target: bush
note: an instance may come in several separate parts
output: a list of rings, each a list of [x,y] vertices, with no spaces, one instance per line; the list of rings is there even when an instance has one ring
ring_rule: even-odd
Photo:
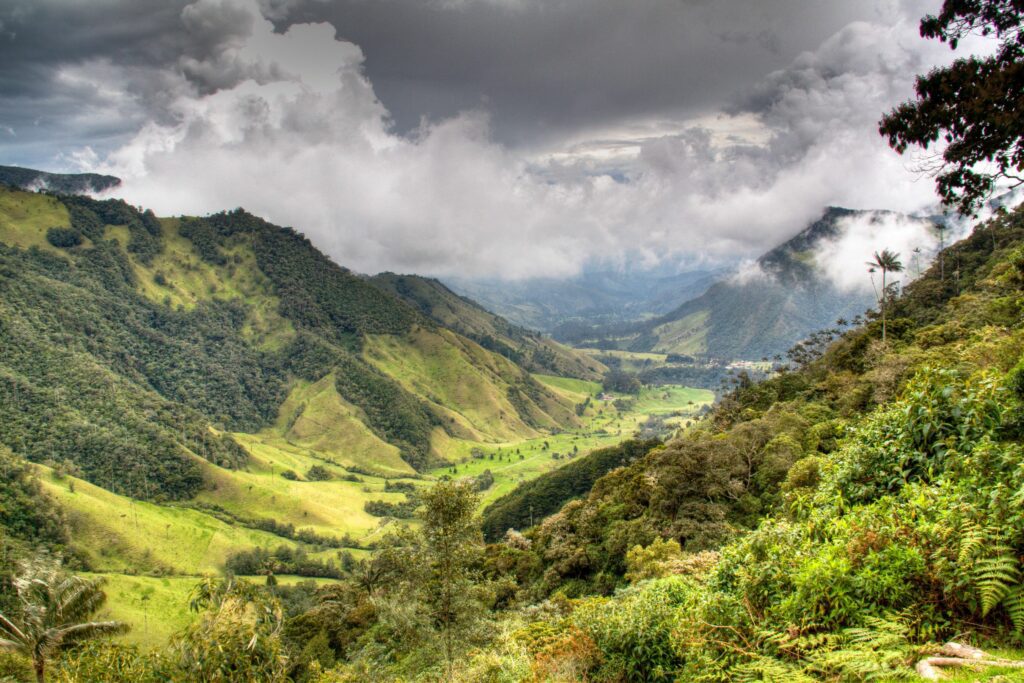
[[[620,680],[654,682],[667,682],[677,680],[676,673],[683,662],[673,635],[692,592],[692,584],[689,579],[673,578],[649,583],[637,589],[628,590],[615,600],[592,598],[583,602],[571,617],[572,624],[593,640],[602,656],[593,676],[593,680]]]
[[[77,230],[60,227],[50,227],[46,233],[46,238],[49,243],[55,247],[62,248],[72,248],[78,246],[82,243],[82,236]]]
[[[377,500],[364,502],[364,511],[371,515],[379,517],[391,517],[397,519],[410,519],[415,516],[417,504],[413,501],[405,501],[397,503]]]
[[[629,394],[638,394],[642,387],[641,383],[635,374],[617,369],[613,369],[606,373],[603,379],[602,386],[605,391]]]
[[[331,561],[323,562],[307,556],[301,548],[293,549],[283,545],[271,551],[264,548],[254,548],[250,550],[236,552],[230,555],[225,562],[225,569],[236,575],[252,576],[266,573],[293,574],[297,576],[341,579],[345,574]]]
[[[306,479],[309,481],[328,481],[334,478],[331,472],[321,465],[315,465],[310,468],[306,474]]]

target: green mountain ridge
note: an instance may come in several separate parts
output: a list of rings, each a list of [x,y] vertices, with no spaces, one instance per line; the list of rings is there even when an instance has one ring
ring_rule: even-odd
[[[117,186],[121,184],[121,180],[114,176],[89,173],[64,174],[47,172],[20,167],[0,165],[0,184],[7,185],[18,189],[29,190],[45,189],[49,191],[70,194],[81,194],[101,192]]]
[[[423,470],[446,460],[433,444],[440,439],[505,440],[514,435],[529,437],[576,423],[570,401],[539,384],[519,365],[446,328],[387,292],[331,262],[298,233],[271,225],[240,210],[199,218],[160,219],[117,201],[0,190],[0,334],[7,352],[0,363],[4,401],[0,441],[32,461],[61,463],[108,488],[141,497],[191,498],[202,484],[193,456],[230,467],[244,466],[247,454],[226,432],[271,430],[287,397],[300,384],[333,376],[333,410],[375,445],[387,467],[378,468],[371,449],[346,464],[380,472]],[[444,368],[420,363],[398,368],[379,351],[391,346],[393,358],[445,357]],[[309,402],[297,406],[283,437],[288,437],[308,410]],[[460,395],[456,388],[469,377],[476,380],[474,395]],[[303,427],[305,440],[315,439],[307,420]]]
[[[541,334],[511,323],[504,318],[492,313],[470,299],[455,293],[439,280],[412,275],[398,275],[391,273],[383,273],[372,277],[369,281],[398,297],[438,323],[519,364],[533,372],[593,380],[600,379],[607,368],[589,356],[558,343]]]

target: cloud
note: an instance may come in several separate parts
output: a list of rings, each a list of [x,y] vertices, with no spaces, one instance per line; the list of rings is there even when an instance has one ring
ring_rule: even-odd
[[[124,66],[107,59],[86,59],[61,70],[63,86],[96,105],[86,111],[94,123],[124,115],[139,121],[131,139],[108,150],[84,151],[75,157],[83,168],[116,174],[126,179],[116,194],[162,213],[202,214],[240,205],[275,222],[296,227],[339,262],[363,272],[390,270],[431,274],[505,278],[573,275],[588,262],[618,254],[648,265],[672,259],[718,263],[754,256],[797,233],[827,205],[914,211],[934,202],[930,181],[917,182],[874,131],[879,113],[911,93],[912,74],[938,59],[921,46],[914,22],[851,23],[735,99],[732,109],[686,117],[641,116],[579,129],[561,145],[514,147],[498,139],[491,110],[471,107],[441,118],[425,119],[408,132],[398,128],[368,75],[366,53],[328,22],[282,23],[279,18],[295,8],[243,0],[197,0],[179,10],[180,50],[172,61]],[[516,14],[530,13],[528,2]]]
[[[872,291],[872,280],[867,265],[874,253],[887,249],[899,255],[905,272],[889,277],[889,282],[909,283],[927,269],[939,248],[939,234],[931,220],[904,216],[886,212],[871,212],[843,219],[838,222],[839,234],[835,239],[823,240],[815,250],[815,263],[820,272],[843,291]],[[963,234],[960,229],[945,235],[947,245]],[[881,287],[880,275],[875,275],[875,286]]]

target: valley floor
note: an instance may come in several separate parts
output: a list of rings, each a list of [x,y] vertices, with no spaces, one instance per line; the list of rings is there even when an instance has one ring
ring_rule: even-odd
[[[360,560],[374,543],[407,520],[369,514],[364,507],[373,500],[396,504],[406,501],[406,494],[384,489],[401,482],[421,488],[444,476],[456,479],[478,477],[489,470],[494,482],[481,494],[483,507],[525,482],[557,468],[597,448],[613,445],[651,428],[665,435],[694,421],[715,398],[710,391],[679,386],[645,387],[638,396],[606,396],[597,383],[537,374],[536,379],[582,406],[580,427],[524,440],[489,443],[450,438],[441,445],[449,464],[421,475],[387,479],[342,466],[325,453],[292,443],[273,430],[232,436],[252,454],[247,468],[231,471],[200,460],[206,485],[198,497],[185,503],[162,504],[133,500],[41,466],[43,487],[68,511],[76,542],[76,550],[108,583],[110,616],[133,625],[125,640],[145,646],[160,644],[190,620],[188,593],[201,577],[220,573],[229,557],[246,549],[287,547],[304,551],[310,559],[339,566],[345,553]],[[324,481],[307,480],[306,474],[316,465],[328,471],[332,479]],[[286,584],[308,579],[287,576],[280,579]],[[281,475],[294,472],[295,480]]]

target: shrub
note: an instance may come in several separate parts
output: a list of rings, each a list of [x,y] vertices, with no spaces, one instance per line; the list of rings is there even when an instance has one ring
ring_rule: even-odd
[[[597,680],[622,680],[655,682],[676,680],[676,673],[682,663],[673,634],[690,598],[693,585],[689,579],[671,578],[649,583],[626,591],[616,599],[592,598],[582,602],[570,619],[572,624],[593,641],[603,656],[593,678]]]
[[[364,511],[371,515],[379,517],[391,517],[397,519],[410,519],[415,516],[415,512],[417,505],[414,501],[393,502],[376,500],[364,502]]]
[[[306,474],[306,479],[309,481],[328,481],[334,478],[328,469],[320,465],[315,465],[310,468]]]
[[[49,243],[55,247],[62,248],[72,248],[78,246],[82,243],[82,236],[77,230],[60,227],[50,227],[46,233],[46,238]]]

